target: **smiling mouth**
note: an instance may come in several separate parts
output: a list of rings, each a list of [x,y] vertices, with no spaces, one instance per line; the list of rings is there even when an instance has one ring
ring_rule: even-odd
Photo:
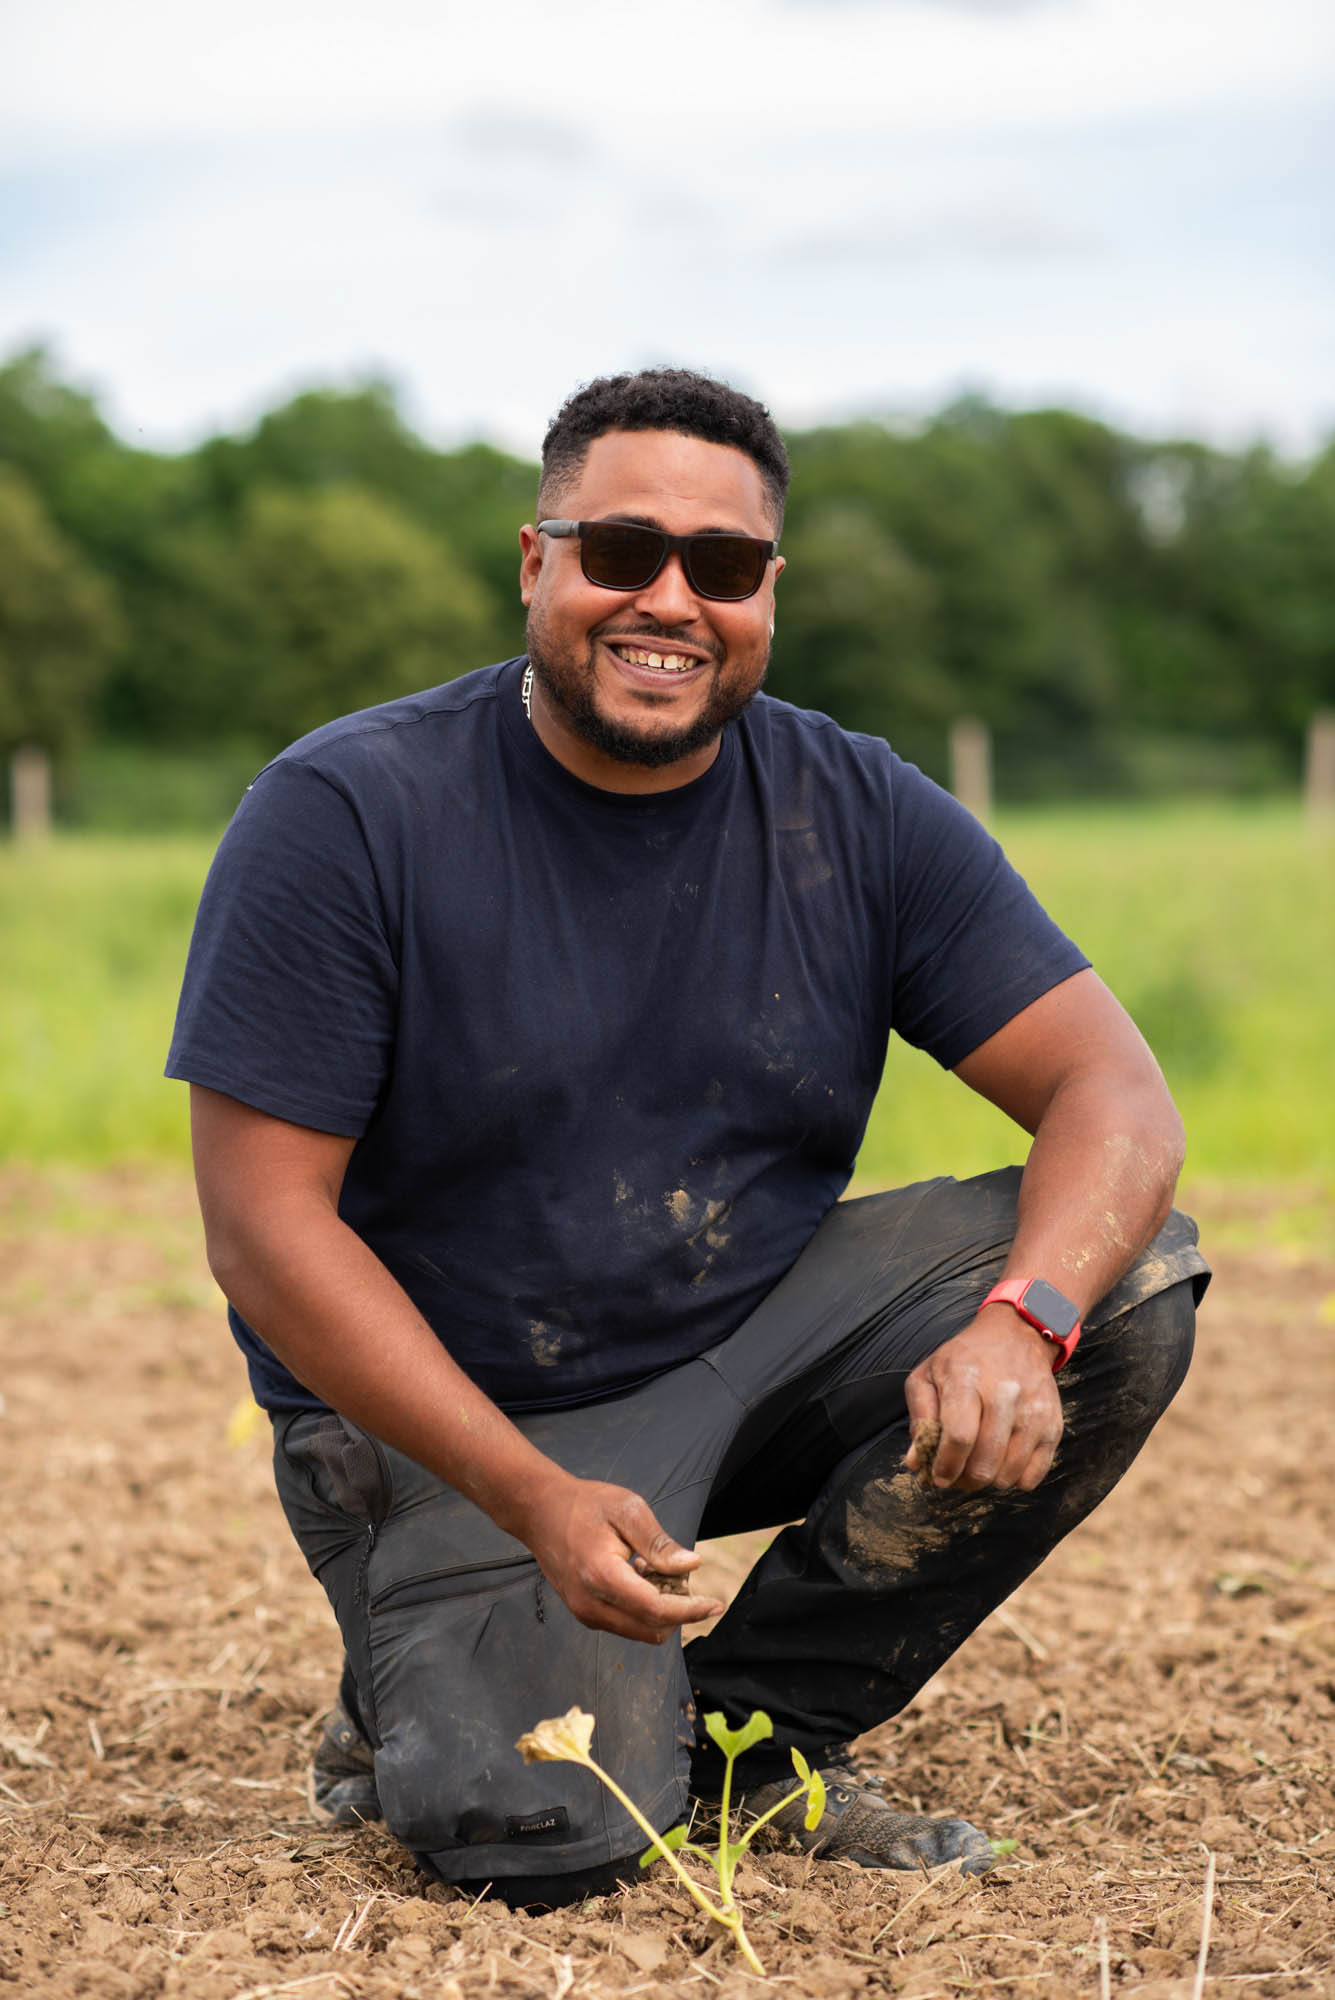
[[[688,655],[665,649],[649,649],[620,642],[609,642],[610,648],[624,663],[637,669],[670,675],[687,673],[705,665],[707,661],[695,655]]]

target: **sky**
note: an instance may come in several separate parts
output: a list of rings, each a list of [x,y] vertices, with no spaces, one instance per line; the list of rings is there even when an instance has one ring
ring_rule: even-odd
[[[481,437],[534,457],[549,417],[578,382],[612,370],[666,362],[701,367],[759,395],[788,428],[864,415],[908,422],[969,391],[1017,408],[1059,401],[1147,435],[1190,435],[1232,448],[1260,439],[1299,457],[1335,433],[1335,6],[1326,0],[681,0],[666,8],[622,0],[358,0],[0,0],[0,358],[40,341],[132,443],[178,450],[217,430],[240,430],[299,388],[388,377],[411,424],[442,446]]]

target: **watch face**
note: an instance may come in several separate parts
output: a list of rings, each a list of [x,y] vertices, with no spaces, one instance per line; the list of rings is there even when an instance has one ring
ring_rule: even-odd
[[[1060,1339],[1065,1339],[1079,1323],[1079,1310],[1060,1291],[1043,1279],[1033,1279],[1026,1288],[1022,1300],[1023,1310]]]

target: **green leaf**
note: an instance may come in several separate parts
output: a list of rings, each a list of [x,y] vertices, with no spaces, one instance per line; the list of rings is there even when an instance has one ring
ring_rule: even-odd
[[[992,1840],[990,1844],[995,1854],[999,1857],[1004,1857],[1018,1850],[1019,1842],[1015,1839],[1002,1839],[1000,1840]]]
[[[654,1860],[662,1858],[662,1849],[676,1850],[687,1844],[688,1830],[685,1824],[679,1824],[659,1836],[658,1844],[651,1846],[640,1856],[639,1863],[641,1869],[647,1868]]]
[[[811,1775],[810,1767],[801,1752],[795,1748],[791,1748],[790,1753],[795,1770],[804,1783],[809,1782]]]
[[[762,1711],[755,1711],[740,1730],[730,1729],[722,1712],[714,1711],[704,1717],[707,1733],[726,1758],[736,1758],[759,1742],[771,1736],[773,1732],[772,1720]]]
[[[826,1785],[819,1771],[810,1773],[809,1792],[809,1802],[804,1821],[805,1828],[809,1831],[815,1830],[825,1810],[826,1796]]]

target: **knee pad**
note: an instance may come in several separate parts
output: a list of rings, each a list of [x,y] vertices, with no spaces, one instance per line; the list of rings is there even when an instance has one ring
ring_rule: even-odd
[[[449,1883],[462,1895],[471,1897],[484,1893],[510,1908],[534,1915],[614,1892],[620,1886],[643,1879],[638,1853],[596,1867],[573,1871],[567,1874],[518,1876],[470,1881],[466,1877]],[[423,1871],[437,1880],[445,1880],[427,1854],[418,1853],[414,1857]]]

